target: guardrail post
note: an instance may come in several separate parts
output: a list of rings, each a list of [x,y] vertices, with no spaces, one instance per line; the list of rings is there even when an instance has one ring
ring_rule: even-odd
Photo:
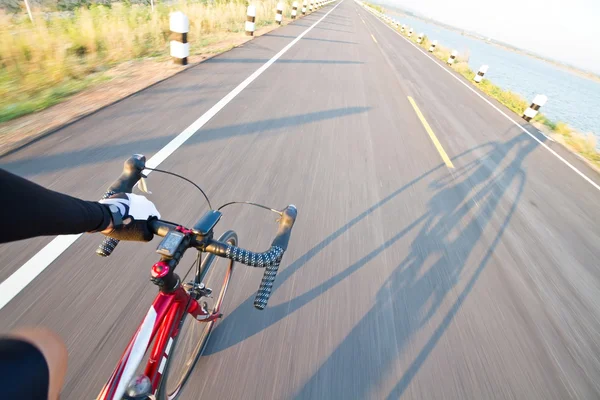
[[[187,35],[189,31],[189,20],[187,16],[181,12],[177,11],[170,14],[170,29],[172,33],[172,37],[176,40],[170,40],[170,54],[173,58],[176,64],[184,65],[188,65],[189,49],[189,44],[187,39]]]
[[[438,41],[436,40],[434,40],[431,45],[428,51],[431,52],[433,52],[435,49],[438,43]]]
[[[447,59],[447,64],[450,65],[454,64],[455,61],[458,54],[459,53],[455,50],[453,50],[448,60]]]
[[[523,119],[524,119],[528,122],[538,114],[540,107],[544,105],[547,101],[547,97],[544,95],[536,95],[533,101],[529,107],[524,111],[523,115]]]
[[[481,82],[483,78],[485,73],[488,71],[489,67],[488,65],[482,65],[477,73],[474,78],[474,80],[476,83],[480,83]]]
[[[249,36],[253,36],[255,31],[256,6],[252,5],[247,6],[247,19],[245,23],[245,27],[246,35]]]
[[[275,19],[278,24],[281,25],[282,21],[283,5],[282,1],[277,4],[277,7]]]

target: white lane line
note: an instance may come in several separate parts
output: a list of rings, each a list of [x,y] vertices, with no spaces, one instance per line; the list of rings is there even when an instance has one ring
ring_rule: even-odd
[[[458,77],[452,72],[441,65],[432,57],[419,47],[403,36],[376,16],[374,17],[388,28],[398,35],[422,53],[422,54],[468,89],[493,108],[511,122],[531,137],[547,150],[594,187],[600,191],[600,185],[597,184],[574,166],[531,133],[505,113],[497,107],[481,94]]]
[[[212,118],[292,47],[340,5],[344,2],[342,0],[316,22],[304,31],[229,93],[193,123],[147,161],[147,166],[154,169],[164,161]],[[0,284],[0,310],[8,303],[43,271],[78,239],[82,234],[76,235],[59,236],[54,239],[10,276]]]

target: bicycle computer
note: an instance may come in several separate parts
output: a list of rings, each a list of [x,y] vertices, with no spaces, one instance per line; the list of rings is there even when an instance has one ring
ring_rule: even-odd
[[[157,253],[167,257],[173,257],[175,254],[185,236],[183,233],[174,230],[170,230],[160,243],[158,246],[156,251]]]

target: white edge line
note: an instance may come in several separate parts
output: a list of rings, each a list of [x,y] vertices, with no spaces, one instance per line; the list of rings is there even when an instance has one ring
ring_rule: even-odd
[[[293,46],[340,5],[342,0],[317,21],[298,36],[218,102],[147,161],[146,165],[150,168],[156,168],[171,155],[184,143],[239,94]],[[82,234],[58,236],[49,243],[0,284],[0,310],[7,304],[78,239]],[[144,173],[151,173],[147,169]]]
[[[422,53],[422,54],[472,92],[497,111],[515,125],[535,140],[547,150],[594,187],[598,190],[600,190],[600,186],[557,153],[518,123],[497,107],[481,94],[458,77],[452,72],[437,62],[437,60],[428,55],[424,50],[407,39],[376,16],[374,15],[378,21],[382,22],[387,27]],[[366,10],[373,15],[370,10]],[[354,1],[358,3],[357,0]]]

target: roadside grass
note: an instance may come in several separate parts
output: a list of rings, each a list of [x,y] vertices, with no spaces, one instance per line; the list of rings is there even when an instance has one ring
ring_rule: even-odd
[[[170,5],[158,4],[153,13],[148,5],[114,3],[110,6],[96,5],[78,8],[72,13],[62,13],[35,11],[33,24],[24,14],[12,15],[0,10],[0,123],[51,106],[72,95],[105,79],[103,72],[121,62],[148,57],[168,57],[170,40],[169,13],[173,11],[183,11],[190,19],[189,43],[191,55],[198,54],[207,46],[231,38],[245,35],[244,25],[246,18],[247,2],[240,0],[214,0],[207,2],[174,4]],[[255,3],[257,9],[256,28],[273,25],[277,0],[263,0]],[[285,0],[286,5],[284,15],[289,19],[292,0]]]
[[[597,138],[591,133],[585,134],[578,131],[563,122],[550,120],[543,113],[538,113],[533,121],[542,125],[549,131],[553,139],[561,143],[571,150],[580,155],[596,167],[600,167],[600,154],[597,149]],[[475,71],[471,70],[468,64],[470,54],[467,52],[463,54],[459,53],[455,62],[451,67],[460,74],[475,85],[483,92],[497,100],[512,111],[521,116],[530,103],[518,94],[501,88],[485,78],[478,84],[474,83]],[[418,35],[422,32],[413,32],[412,36],[408,37],[409,25],[406,25],[406,31],[402,33],[400,27],[391,26],[409,40],[427,50],[431,46],[431,41],[425,34],[421,43],[418,43]],[[438,43],[432,55],[445,62],[449,59],[452,50]]]

